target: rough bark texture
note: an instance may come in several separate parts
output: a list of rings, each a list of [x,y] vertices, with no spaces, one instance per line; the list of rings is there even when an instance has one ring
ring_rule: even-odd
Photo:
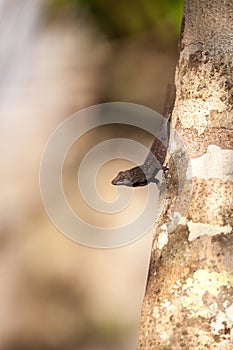
[[[186,144],[186,151],[175,135],[171,141],[169,164],[170,174],[168,178],[166,198],[163,213],[157,223],[156,234],[153,245],[148,285],[143,305],[139,336],[138,349],[168,350],[191,349],[227,350],[233,348],[233,212],[233,2],[222,0],[186,0],[185,4],[180,46],[180,57],[175,77],[176,89],[176,99],[171,122]]]

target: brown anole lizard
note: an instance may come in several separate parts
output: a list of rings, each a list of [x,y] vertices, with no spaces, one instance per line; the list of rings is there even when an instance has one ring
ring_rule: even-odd
[[[112,185],[121,185],[133,187],[144,186],[151,182],[159,184],[159,181],[156,177],[157,173],[162,169],[164,171],[168,170],[166,166],[163,166],[166,157],[169,139],[169,122],[173,108],[175,100],[175,87],[176,86],[172,87],[168,84],[165,101],[163,113],[164,117],[163,119],[158,133],[154,140],[149,152],[144,162],[141,166],[137,166],[128,170],[120,171],[116,177],[112,181]]]

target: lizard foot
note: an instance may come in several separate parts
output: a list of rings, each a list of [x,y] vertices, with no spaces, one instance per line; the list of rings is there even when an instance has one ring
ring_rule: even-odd
[[[160,181],[156,178],[155,177],[152,181],[151,179],[151,182],[156,183],[157,186],[159,191],[161,191],[162,187],[162,185]]]

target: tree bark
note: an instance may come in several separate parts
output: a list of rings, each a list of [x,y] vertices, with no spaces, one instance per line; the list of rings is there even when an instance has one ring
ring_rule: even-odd
[[[149,279],[143,305],[139,336],[138,349],[168,350],[191,349],[199,349],[224,350],[233,348],[233,211],[233,2],[229,0],[185,0],[180,42],[180,56],[175,78],[176,98],[172,116],[172,124],[186,145],[186,150],[173,133],[170,140],[169,171],[166,195],[162,194],[166,199],[163,211],[156,224],[156,233],[153,244]]]

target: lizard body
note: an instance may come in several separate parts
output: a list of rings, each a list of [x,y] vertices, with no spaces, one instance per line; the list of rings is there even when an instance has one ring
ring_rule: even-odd
[[[154,140],[150,150],[144,162],[141,166],[137,166],[128,170],[124,171],[120,171],[116,177],[112,181],[112,185],[121,185],[133,187],[144,186],[151,182],[158,184],[159,180],[155,178],[157,174],[162,168],[164,171],[168,169],[163,166],[166,157],[168,145],[169,137],[169,121],[173,109],[175,98],[175,87],[173,92],[170,85],[168,84],[163,114],[164,114],[164,117],[158,133]]]

